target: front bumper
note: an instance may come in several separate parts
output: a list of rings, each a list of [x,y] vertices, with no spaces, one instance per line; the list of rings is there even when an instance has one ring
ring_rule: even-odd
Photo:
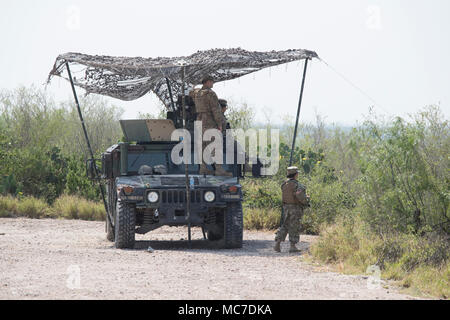
[[[153,188],[155,189],[136,190],[133,194],[128,196],[120,191],[119,199],[130,203],[134,203],[137,209],[141,209],[145,211],[151,211],[161,224],[178,225],[182,225],[187,224],[187,208],[186,193],[185,189],[179,188]],[[219,188],[196,188],[190,191],[190,220],[192,225],[201,225],[210,212],[216,209],[226,208],[228,202],[242,201],[242,193],[240,188],[236,194],[226,193],[222,193]],[[147,195],[151,192],[157,192],[159,196],[156,202],[152,203],[148,200]],[[215,199],[211,202],[205,201],[205,193],[210,191],[215,193]]]

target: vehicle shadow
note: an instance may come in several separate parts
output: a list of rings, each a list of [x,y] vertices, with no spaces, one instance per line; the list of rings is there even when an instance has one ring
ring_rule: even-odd
[[[192,253],[210,253],[228,256],[269,256],[294,255],[294,253],[289,253],[289,242],[285,242],[282,246],[282,252],[278,253],[273,250],[274,240],[243,240],[243,247],[239,249],[222,249],[219,241],[211,241],[200,239],[193,239],[190,246],[188,240],[144,240],[136,241],[135,244],[134,250],[141,251],[150,249],[157,251],[186,251]],[[309,251],[310,243],[302,241],[296,246],[304,253]]]

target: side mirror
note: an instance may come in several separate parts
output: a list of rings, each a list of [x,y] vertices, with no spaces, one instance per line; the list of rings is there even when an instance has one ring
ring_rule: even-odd
[[[99,178],[98,175],[98,170],[96,167],[96,162],[95,164],[96,159],[89,159],[87,160],[86,161],[86,172],[88,179],[92,180],[96,180]]]
[[[102,174],[102,178],[109,179],[113,178],[114,176],[113,163],[113,154],[109,152],[107,152],[102,154],[101,166],[102,168],[101,172]]]
[[[256,178],[260,178],[261,176],[261,170],[263,166],[263,165],[259,159],[258,157],[257,162],[257,163],[252,165],[252,176]]]

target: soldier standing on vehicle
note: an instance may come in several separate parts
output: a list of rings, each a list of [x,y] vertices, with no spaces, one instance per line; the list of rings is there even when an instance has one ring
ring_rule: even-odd
[[[282,191],[283,213],[282,222],[280,227],[276,234],[275,240],[276,242],[274,249],[277,252],[281,252],[280,244],[286,237],[289,233],[290,248],[288,252],[292,253],[301,251],[295,246],[299,242],[300,226],[300,220],[303,215],[303,209],[309,205],[309,197],[306,193],[306,187],[297,181],[298,175],[298,167],[289,167],[287,170],[287,179],[281,186]]]
[[[195,93],[194,99],[197,115],[197,121],[202,121],[202,133],[203,135],[207,129],[217,129],[220,131],[227,129],[223,127],[224,119],[223,113],[222,113],[217,95],[212,89],[214,84],[214,79],[207,75],[202,81],[203,87]],[[202,162],[199,173],[202,174],[213,174],[220,176],[232,176],[232,173],[225,171],[221,164],[215,164],[215,172],[208,170],[202,156]],[[209,142],[203,141],[202,144],[202,154]]]

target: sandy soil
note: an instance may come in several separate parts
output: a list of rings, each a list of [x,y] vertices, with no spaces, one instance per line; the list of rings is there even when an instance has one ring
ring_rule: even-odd
[[[96,222],[57,220],[0,219],[0,299],[412,299],[383,283],[375,289],[370,286],[366,276],[349,276],[321,270],[303,261],[301,254],[287,254],[288,243],[283,243],[282,254],[272,251],[274,233],[245,231],[243,250],[219,250],[203,239],[201,229],[193,229],[193,248],[188,248],[186,228],[161,228],[143,236],[137,236],[136,248],[132,250],[117,250],[105,238],[104,223]],[[301,248],[307,250],[314,237],[302,236]],[[148,251],[149,246],[153,248],[153,252]]]

